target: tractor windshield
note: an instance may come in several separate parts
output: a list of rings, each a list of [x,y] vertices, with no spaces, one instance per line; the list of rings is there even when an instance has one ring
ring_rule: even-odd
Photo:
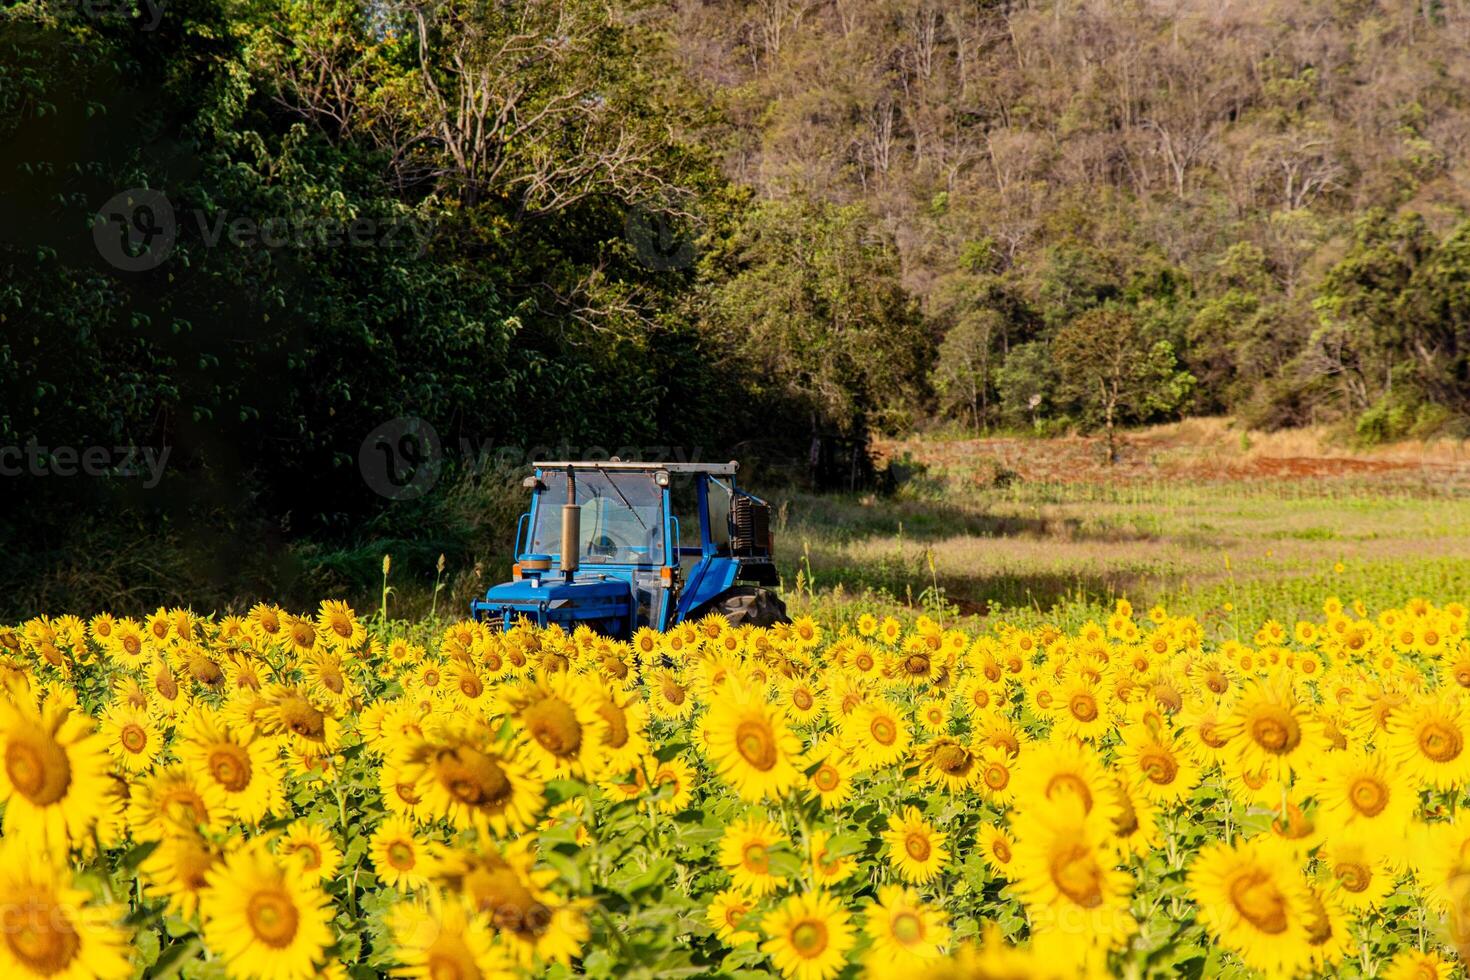
[[[578,469],[576,473],[576,497],[581,509],[580,563],[585,564],[662,564],[664,560],[662,489],[655,483],[652,472]],[[528,547],[528,552],[559,555],[561,551],[561,506],[567,502],[565,471],[546,471],[540,477],[546,489],[540,493]]]

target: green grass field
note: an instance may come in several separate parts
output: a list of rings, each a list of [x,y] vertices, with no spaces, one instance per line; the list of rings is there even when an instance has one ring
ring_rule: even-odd
[[[1217,619],[1231,607],[1240,622],[1316,611],[1326,593],[1379,605],[1416,593],[1470,595],[1470,503],[1460,467],[1401,464],[1369,473],[1346,457],[1292,456],[1293,468],[1273,465],[1283,457],[1250,455],[1251,473],[1227,457],[1205,470],[1211,452],[1201,445],[1189,464],[1177,465],[1186,452],[1137,454],[1116,469],[1077,459],[1077,443],[1001,440],[985,446],[918,441],[904,444],[908,476],[893,496],[777,496],[778,550],[794,603],[805,607],[852,601],[935,611],[953,617],[1029,612],[1066,621],[1091,615],[1118,597]]]

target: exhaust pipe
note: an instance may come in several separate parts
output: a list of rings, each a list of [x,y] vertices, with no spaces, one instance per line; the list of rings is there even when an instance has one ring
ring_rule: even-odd
[[[580,519],[580,507],[576,502],[575,476],[572,467],[567,468],[567,500],[562,509],[561,534],[561,565],[568,582],[579,566]]]

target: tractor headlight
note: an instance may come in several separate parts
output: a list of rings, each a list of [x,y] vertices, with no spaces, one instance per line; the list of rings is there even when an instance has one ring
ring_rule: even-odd
[[[670,473],[666,470],[657,470],[654,474],[654,480],[657,486],[664,488],[668,488],[670,481]]]

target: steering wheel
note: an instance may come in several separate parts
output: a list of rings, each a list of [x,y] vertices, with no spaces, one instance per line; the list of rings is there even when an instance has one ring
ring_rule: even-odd
[[[589,553],[604,557],[612,557],[616,555],[618,547],[614,541],[605,534],[589,542],[588,549]]]

